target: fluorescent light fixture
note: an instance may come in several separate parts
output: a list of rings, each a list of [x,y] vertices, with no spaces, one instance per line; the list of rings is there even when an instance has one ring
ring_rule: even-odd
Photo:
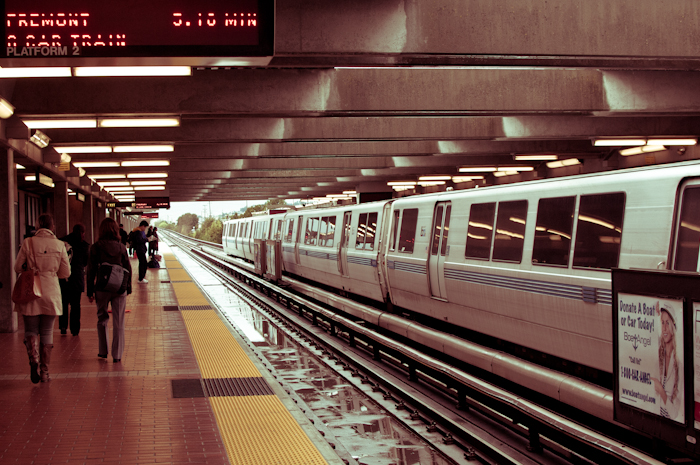
[[[68,194],[70,196],[75,196],[76,194],[75,192],[69,191]]]
[[[446,181],[451,179],[452,177],[448,175],[437,175],[433,176],[420,176],[418,180],[421,181]]]
[[[93,174],[88,177],[94,180],[103,179],[125,179],[127,175],[123,174]]]
[[[170,162],[167,160],[153,160],[151,161],[125,161],[121,162],[121,167],[136,167],[157,166],[169,166]]]
[[[45,77],[71,77],[71,68],[67,67],[21,67],[17,68],[0,68],[0,78],[22,78]]]
[[[30,129],[62,129],[85,128],[97,128],[97,123],[95,118],[90,119],[43,119],[39,120],[29,119],[23,119],[23,123]]]
[[[46,148],[50,143],[50,138],[45,134],[36,128],[35,130],[32,130],[32,134],[29,141],[40,148]]]
[[[579,160],[575,158],[571,158],[571,159],[560,160],[558,161],[550,162],[546,164],[548,168],[558,168],[567,166],[571,166],[580,164]]]
[[[77,162],[73,165],[77,167],[88,168],[93,168],[114,167],[118,167],[120,166],[119,162]]]
[[[112,146],[54,146],[55,150],[60,153],[112,153]]]
[[[134,189],[129,186],[107,186],[109,187],[104,187],[104,190],[108,192],[113,192],[130,193],[134,194]]]
[[[155,186],[151,185],[153,186],[134,186],[133,189],[138,191],[145,190],[164,190],[167,188],[164,186]]]
[[[520,173],[517,171],[500,171],[500,170],[495,172],[492,174],[496,177],[501,177],[505,176],[516,175]]]
[[[69,163],[73,160],[72,159],[71,155],[64,153],[63,152],[60,156],[60,163]]]
[[[345,198],[350,197],[344,194],[327,194],[326,197],[329,198]]]
[[[348,195],[355,195],[358,193],[354,190],[349,190],[347,191],[343,191],[343,194]]]
[[[392,182],[387,182],[388,187],[389,186],[403,186],[412,187],[416,185],[416,181],[394,181]]]
[[[469,172],[493,172],[497,171],[497,167],[460,167],[459,170],[460,173]]]
[[[164,145],[134,145],[114,146],[113,150],[116,153],[131,153],[172,152],[174,151],[174,146],[171,144]]]
[[[24,177],[25,181],[32,181],[30,182],[36,181],[36,175],[28,175]]]
[[[514,158],[515,161],[544,161],[557,160],[559,156],[555,155],[547,155],[543,154],[541,155],[515,155]]]
[[[15,107],[6,100],[4,98],[0,97],[0,118],[5,119],[9,118],[10,117],[14,114]]]
[[[656,139],[650,139],[647,141],[647,145],[652,146],[691,146],[697,144],[697,139],[695,138],[661,139],[662,138]]]
[[[175,117],[165,118],[145,118],[102,118],[98,119],[98,123],[99,127],[110,128],[135,127],[175,127],[180,126],[180,119]]]
[[[99,185],[104,187],[113,186],[128,186],[130,185],[129,181],[101,181],[103,182],[98,182]]]
[[[167,178],[169,174],[165,173],[131,173],[127,175],[127,178],[133,179],[136,178]]]
[[[425,187],[436,186],[440,185],[444,185],[447,183],[444,181],[420,181],[419,180],[418,185]]]
[[[191,76],[191,67],[186,66],[110,66],[108,67],[78,67],[74,68],[74,75],[78,77],[95,77],[124,76]]]
[[[147,185],[165,185],[167,181],[157,180],[151,180],[147,181],[133,181],[130,183],[132,186]]]
[[[23,165],[17,164],[16,165],[16,169],[18,170],[22,170],[26,169]]]
[[[654,152],[661,151],[667,149],[662,145],[643,145],[645,146],[636,147],[625,149],[619,150],[620,155],[625,156],[637,155],[637,154]]]
[[[79,177],[81,177],[85,176],[86,172],[84,169],[79,167],[78,169]]]
[[[637,146],[646,144],[646,139],[596,139],[594,142],[594,146]]]
[[[533,171],[534,169],[533,167],[529,166],[513,166],[509,167],[498,167],[498,171],[504,171],[508,172],[517,171],[515,172],[524,171]]]
[[[415,186],[392,186],[393,190],[397,191],[398,192],[402,192],[413,188]]]

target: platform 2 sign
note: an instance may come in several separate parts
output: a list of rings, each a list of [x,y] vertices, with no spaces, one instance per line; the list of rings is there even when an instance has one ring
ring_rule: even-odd
[[[272,56],[274,43],[274,0],[200,0],[196,2],[164,0],[109,0],[105,1],[83,0],[63,0],[59,2],[51,0],[1,0],[5,21],[0,25],[5,39],[3,58],[15,60],[34,59],[52,60],[94,58],[143,57],[255,57]],[[113,62],[101,62],[110,66]]]
[[[683,300],[662,299],[641,295],[618,293],[618,375],[619,398],[621,402],[680,423],[684,423],[683,348],[683,326],[675,323],[682,322],[683,310]]]

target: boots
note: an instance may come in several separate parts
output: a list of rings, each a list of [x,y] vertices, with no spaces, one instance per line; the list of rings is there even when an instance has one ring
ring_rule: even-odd
[[[40,360],[39,349],[39,335],[31,335],[29,336],[25,336],[24,343],[27,349],[29,359],[30,367],[30,378],[33,384],[37,384],[40,380],[40,376],[38,370]]]
[[[46,382],[50,381],[48,366],[50,362],[51,352],[53,348],[53,344],[46,344],[40,343],[40,363],[39,365],[41,382]]]

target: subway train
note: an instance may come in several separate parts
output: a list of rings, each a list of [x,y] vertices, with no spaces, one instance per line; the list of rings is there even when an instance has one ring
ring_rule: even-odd
[[[222,239],[226,254],[252,261],[254,239],[280,239],[285,272],[344,291],[415,312],[475,332],[611,374],[613,368],[611,268],[666,269],[697,272],[700,243],[700,160],[678,163],[415,196],[358,205],[311,209],[226,221]]]

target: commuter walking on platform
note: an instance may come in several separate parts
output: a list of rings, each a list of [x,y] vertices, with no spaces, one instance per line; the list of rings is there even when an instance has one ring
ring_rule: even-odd
[[[59,279],[69,278],[71,270],[64,242],[58,240],[52,230],[54,225],[51,215],[43,213],[38,220],[39,228],[34,236],[23,241],[14,268],[15,272],[19,273],[27,269],[37,270],[41,287],[41,296],[30,302],[15,304],[15,311],[23,316],[25,332],[24,343],[27,349],[31,369],[30,376],[33,383],[50,381],[48,368],[53,346],[53,330],[55,317],[62,315],[62,300]]]
[[[145,231],[148,224],[145,220],[140,223],[138,228],[131,233],[131,242],[139,261],[139,270],[138,283],[148,283],[148,281],[145,277],[147,269],[147,261],[146,256],[147,250],[146,246],[147,242]]]
[[[81,296],[85,289],[85,268],[87,265],[90,244],[84,240],[85,236],[85,227],[79,223],[74,226],[72,233],[60,239],[67,243],[70,248],[72,258],[70,259],[71,269],[71,274],[68,280],[60,280],[63,304],[63,313],[59,318],[59,328],[62,334],[66,334],[69,326],[72,336],[78,336],[80,329],[81,307]]]
[[[90,249],[87,273],[87,295],[91,303],[96,300],[98,320],[97,327],[99,347],[98,357],[107,359],[108,351],[108,338],[107,331],[109,317],[108,308],[111,302],[113,320],[112,355],[114,363],[120,362],[122,357],[125,343],[124,326],[124,319],[127,295],[131,294],[131,267],[125,246],[122,244],[117,224],[112,218],[105,218],[100,225],[98,241]],[[115,284],[111,278],[116,275],[120,276]]]

